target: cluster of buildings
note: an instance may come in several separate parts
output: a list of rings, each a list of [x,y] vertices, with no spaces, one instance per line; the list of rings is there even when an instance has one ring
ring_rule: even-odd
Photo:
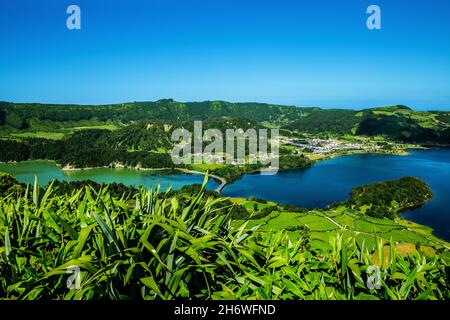
[[[312,138],[298,139],[286,138],[281,140],[282,144],[294,146],[304,152],[323,155],[337,152],[341,151],[358,150],[368,150],[372,149],[377,148],[377,146],[371,145],[367,145],[359,143],[351,142],[345,142],[335,139],[328,139]]]
[[[194,153],[185,155],[182,157],[171,155],[178,160],[177,163],[181,162],[187,164],[197,163],[214,164],[229,164],[233,165],[250,164],[255,164],[259,162],[267,164],[277,159],[279,154],[271,153],[265,153],[259,152],[256,154],[244,154],[245,163],[242,159],[237,159],[238,155],[229,155],[225,153],[221,153],[217,154],[213,153]]]

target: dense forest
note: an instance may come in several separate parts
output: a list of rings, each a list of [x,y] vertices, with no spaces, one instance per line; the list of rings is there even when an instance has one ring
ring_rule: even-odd
[[[346,134],[351,133],[353,128],[358,124],[358,119],[355,117],[356,111],[350,110],[317,110],[306,116],[294,121],[285,127],[291,130],[297,130],[317,134],[327,133],[342,134]]]
[[[398,212],[421,205],[433,197],[433,193],[427,184],[419,179],[412,177],[405,177],[399,180],[378,182],[376,183],[353,188],[351,192],[351,200],[347,203],[358,207],[367,206],[366,214],[376,217],[387,217],[393,219]]]
[[[69,165],[77,168],[122,165],[130,167],[157,168],[164,168],[171,169],[188,167],[183,164],[174,164],[171,158],[170,151],[175,144],[171,140],[172,131],[181,127],[193,133],[194,122],[186,121],[181,121],[168,125],[160,121],[147,122],[139,121],[113,131],[101,129],[78,130],[64,139],[56,140],[26,137],[18,139],[0,139],[0,161],[4,162],[15,161],[21,161],[33,159],[45,159],[54,160],[59,164],[63,166]],[[213,128],[221,131],[223,135],[223,150],[226,151],[226,129],[255,129],[259,136],[259,129],[265,128],[254,121],[240,118],[235,119],[227,119],[204,121],[202,125],[203,132]],[[233,181],[245,172],[252,172],[262,167],[260,163],[252,165],[240,166],[230,165],[215,169],[213,173],[223,176],[227,181]],[[290,168],[303,167],[309,165],[308,159],[302,156],[293,156],[288,153],[282,154],[280,162],[281,168]],[[233,138],[235,149],[235,155],[238,144],[237,138]],[[249,150],[248,138],[246,140],[245,147],[247,155]],[[212,142],[204,140],[203,148]],[[191,143],[191,153],[195,152]]]
[[[97,167],[108,166],[115,163],[120,163],[131,167],[135,167],[139,165],[146,168],[175,168],[169,153],[163,152],[153,152],[149,150],[139,150],[143,147],[135,142],[139,137],[126,135],[123,140],[120,135],[111,135],[111,131],[94,129],[76,132],[66,140],[55,140],[33,138],[23,139],[21,141],[13,140],[0,140],[0,161],[20,161],[32,159],[46,159],[53,160],[62,165],[68,165],[81,168],[86,167]],[[157,137],[149,135],[149,141],[145,141],[145,145],[152,142]],[[140,146],[137,150],[133,149],[134,146]],[[157,141],[154,145],[160,145]]]
[[[405,116],[398,116],[394,117],[386,115],[369,115],[360,122],[356,133],[360,135],[373,136],[382,135],[397,141],[426,143],[431,142],[446,144],[450,143],[450,128],[446,127],[439,130],[420,126],[413,120],[409,117]]]
[[[29,119],[33,119],[57,121],[70,121],[96,118],[103,121],[113,119],[125,122],[144,120],[183,121],[218,119],[225,117],[232,118],[245,118],[257,121],[280,121],[297,118],[315,108],[299,108],[292,106],[286,106],[257,103],[232,103],[221,101],[189,102],[187,103],[177,102],[171,99],[165,99],[154,102],[138,102],[109,105],[55,105],[33,104],[21,104],[0,102],[0,109],[7,113],[3,118],[5,123],[17,128],[26,127]]]

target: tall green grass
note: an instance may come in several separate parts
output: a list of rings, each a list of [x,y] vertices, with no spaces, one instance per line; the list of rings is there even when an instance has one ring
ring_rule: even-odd
[[[302,233],[296,241],[292,241],[286,232],[258,233],[258,226],[248,229],[245,224],[233,228],[231,217],[232,206],[225,205],[224,198],[214,199],[206,198],[203,188],[196,194],[179,197],[169,196],[167,192],[139,190],[135,195],[114,199],[105,188],[98,192],[88,187],[76,191],[69,195],[56,195],[51,184],[41,195],[36,184],[22,195],[11,195],[0,199],[0,298],[7,299],[264,299],[446,299],[450,297],[448,279],[449,268],[439,256],[429,259],[420,254],[403,257],[395,252],[394,245],[390,244],[389,254],[385,254],[385,244],[378,238],[376,252],[369,252],[362,243],[359,247],[354,239],[345,239],[339,234],[331,243],[332,250],[323,256],[310,249],[308,235]],[[380,271],[378,279],[379,289],[371,289],[366,285],[375,261]],[[75,267],[79,269],[79,288],[69,289],[67,283]]]

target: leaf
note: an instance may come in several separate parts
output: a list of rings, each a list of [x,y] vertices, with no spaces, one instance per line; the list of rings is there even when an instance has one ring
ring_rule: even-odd
[[[79,234],[77,242],[77,245],[74,250],[72,257],[74,259],[78,258],[81,254],[82,251],[89,236],[91,231],[94,229],[95,225],[91,225],[82,229]]]
[[[396,254],[394,242],[391,236],[390,243],[390,271],[395,273],[397,268],[396,258]]]
[[[426,300],[430,295],[433,289],[436,289],[432,286],[429,287],[423,292],[418,296],[414,299],[417,300]]]
[[[179,206],[179,205],[178,201],[176,197],[172,197],[174,198],[171,198],[171,202],[172,210],[174,214],[176,213]]]
[[[417,267],[414,267],[414,268],[410,273],[407,278],[406,282],[401,286],[400,291],[401,296],[405,299],[408,297],[409,293],[410,290],[413,285],[416,278]]]
[[[390,278],[393,280],[405,280],[407,279],[407,275],[406,275],[402,273],[396,272],[392,274]]]
[[[70,239],[76,240],[78,237],[78,233],[71,227],[69,223],[63,219],[57,216],[56,216],[59,221],[62,225],[64,229],[69,235],[72,238]]]
[[[134,262],[133,264],[131,264],[127,271],[127,272],[124,279],[124,285],[127,285],[130,281],[131,278],[133,274],[134,269],[136,265]]]
[[[167,266],[163,261],[160,256],[159,256],[157,251],[152,244],[151,244],[146,240],[142,238],[141,237],[140,241],[144,246],[147,250],[149,250],[158,261],[164,268],[167,268]]]
[[[116,250],[120,253],[120,248],[117,240],[114,235],[112,231],[108,226],[104,220],[100,217],[98,215],[96,212],[93,212],[93,215],[95,219],[100,227],[103,233],[106,237],[109,243],[113,243],[115,246]]]
[[[234,271],[231,265],[227,259],[226,258],[223,252],[218,252],[217,255],[219,257],[221,261],[225,263],[225,264],[229,269],[233,274],[234,272]]]
[[[284,261],[283,257],[279,256],[274,256],[269,262],[268,268],[277,268],[281,267],[285,265],[285,261]]]
[[[348,261],[347,250],[347,246],[348,246],[347,242],[343,242],[341,249],[341,261],[342,275],[346,275],[347,271]]]
[[[153,277],[144,277],[146,278],[141,278],[140,281],[146,286],[154,291],[163,299],[165,299],[165,298],[158,286]]]
[[[9,232],[8,228],[6,228],[5,235],[5,252],[7,259],[11,252],[11,240],[10,242]]]
[[[38,180],[36,174],[35,176],[33,188],[33,202],[38,209],[39,207],[39,193]]]
[[[97,269],[92,265],[92,263],[81,258],[79,259],[73,259],[56,268],[53,269],[46,273],[40,280],[45,279],[52,276],[58,275],[67,274],[67,269],[70,267],[78,267],[78,268],[86,270],[93,274],[96,273]]]
[[[177,244],[179,231],[177,230],[175,233],[174,237],[171,244],[167,258],[167,267],[168,273],[166,273],[166,278],[165,283],[167,286],[169,282],[172,275],[173,269],[173,265],[175,249],[177,248]]]
[[[361,293],[359,294],[353,298],[355,299],[353,300],[380,300],[377,296],[369,294]]]
[[[52,180],[48,186],[45,193],[44,194],[41,201],[41,204],[45,204],[47,201],[47,200],[51,194],[53,189],[53,185],[55,180]]]

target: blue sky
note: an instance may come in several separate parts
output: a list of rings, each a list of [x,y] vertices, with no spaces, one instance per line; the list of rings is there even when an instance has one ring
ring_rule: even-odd
[[[171,98],[182,101],[214,100],[267,102],[303,106],[358,108],[396,104],[403,104],[419,109],[450,109],[450,0],[344,0],[340,1],[264,0],[69,0],[2,0],[0,4],[0,101],[97,104],[131,101],[143,101]],[[371,4],[378,4],[382,11],[382,29],[373,31],[366,29],[366,9]],[[71,3],[81,7],[82,30],[69,31],[66,27],[66,9]]]

